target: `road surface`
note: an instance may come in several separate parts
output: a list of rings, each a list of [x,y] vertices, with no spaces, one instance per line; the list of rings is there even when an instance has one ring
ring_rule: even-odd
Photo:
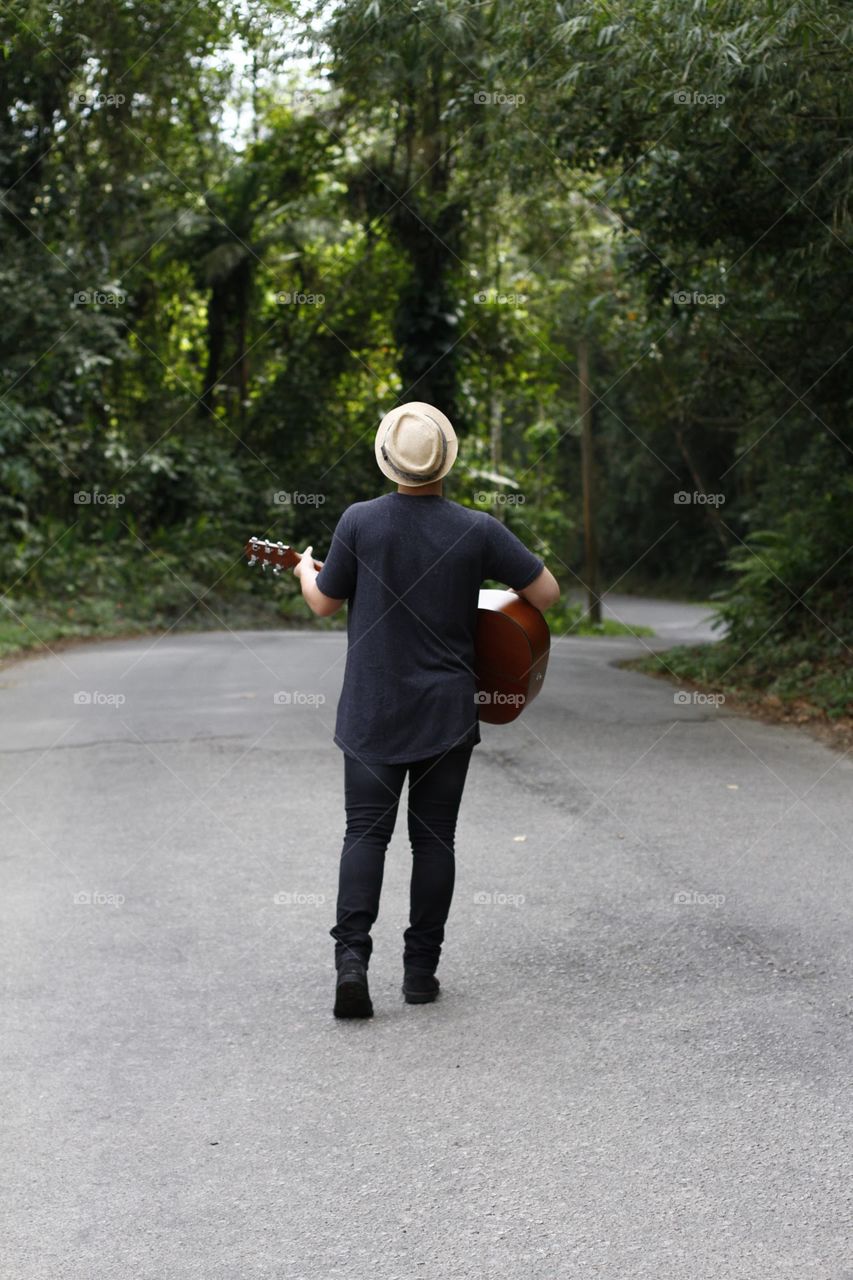
[[[457,883],[435,1006],[405,1006],[399,991],[409,856],[402,819],[390,850],[370,977],[376,1017],[362,1024],[332,1019],[334,894],[342,827],[342,768],[331,734],[345,651],[342,634],[257,632],[172,635],[74,648],[0,670],[0,832],[3,864],[2,1271],[9,1280],[338,1280],[634,1278],[677,1280],[842,1280],[853,1275],[850,1214],[851,934],[853,762],[799,732],[752,721],[615,664],[618,659],[704,633],[702,610],[644,602],[634,621],[660,621],[661,639],[557,639],[543,695],[514,727],[483,726],[459,825]]]

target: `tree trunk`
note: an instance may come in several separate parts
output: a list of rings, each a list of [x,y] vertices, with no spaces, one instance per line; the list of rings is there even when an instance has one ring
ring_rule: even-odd
[[[681,426],[676,426],[673,431],[680,451],[698,492],[705,496],[707,492],[701,476],[695,463],[687,448]],[[705,503],[704,509],[719,540],[725,552],[729,553],[730,545],[722,520],[715,504]]]
[[[226,301],[219,286],[213,285],[207,307],[207,359],[201,398],[202,411],[212,415],[215,410],[214,395],[222,362],[226,335]]]
[[[503,457],[502,414],[502,405],[500,394],[490,388],[489,401],[490,427],[491,466],[494,473],[498,475],[502,475]],[[496,514],[501,521],[505,523],[506,517],[506,502],[498,501]],[[498,491],[503,495],[503,489],[499,487]]]
[[[237,340],[237,362],[238,410],[241,425],[245,422],[247,404],[249,393],[248,341],[249,318],[252,286],[252,266],[247,259],[239,266],[236,282]]]

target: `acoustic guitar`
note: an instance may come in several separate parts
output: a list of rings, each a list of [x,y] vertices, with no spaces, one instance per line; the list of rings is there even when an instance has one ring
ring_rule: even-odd
[[[480,720],[491,724],[506,724],[516,719],[541,691],[547,668],[550,645],[549,629],[541,612],[513,591],[484,589],[479,592],[475,653],[475,670],[477,678],[477,700]],[[294,566],[301,557],[291,546],[252,537],[246,545],[245,550],[249,565],[260,563],[263,571],[270,565],[275,576]],[[322,569],[322,562],[314,560],[315,568]]]
[[[475,645],[475,665],[478,687],[479,719],[488,723],[505,724],[517,718],[541,691],[547,668],[550,646],[550,634],[546,620],[540,611],[512,590],[481,589],[479,593],[477,627]]]

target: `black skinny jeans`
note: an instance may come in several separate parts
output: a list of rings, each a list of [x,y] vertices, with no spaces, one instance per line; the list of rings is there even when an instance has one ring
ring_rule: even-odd
[[[470,744],[409,764],[366,764],[351,756],[345,755],[346,832],[341,856],[336,925],[330,932],[335,941],[335,965],[350,956],[368,963],[372,952],[371,928],[378,914],[386,850],[392,836],[404,780],[409,772],[408,826],[413,858],[410,894],[410,923],[404,934],[404,966],[412,971],[432,974],[438,963],[455,882],[455,828],[472,749]]]

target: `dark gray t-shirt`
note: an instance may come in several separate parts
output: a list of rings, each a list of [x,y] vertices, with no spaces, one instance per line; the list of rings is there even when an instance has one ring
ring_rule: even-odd
[[[348,649],[334,741],[346,753],[369,763],[400,763],[423,759],[461,744],[480,741],[474,660],[474,648],[479,588],[487,578],[517,589],[529,585],[543,569],[543,562],[494,516],[463,507],[438,495],[406,495],[395,492],[347,507],[338,522],[327,559],[317,578],[317,587],[328,597],[348,600]]]

